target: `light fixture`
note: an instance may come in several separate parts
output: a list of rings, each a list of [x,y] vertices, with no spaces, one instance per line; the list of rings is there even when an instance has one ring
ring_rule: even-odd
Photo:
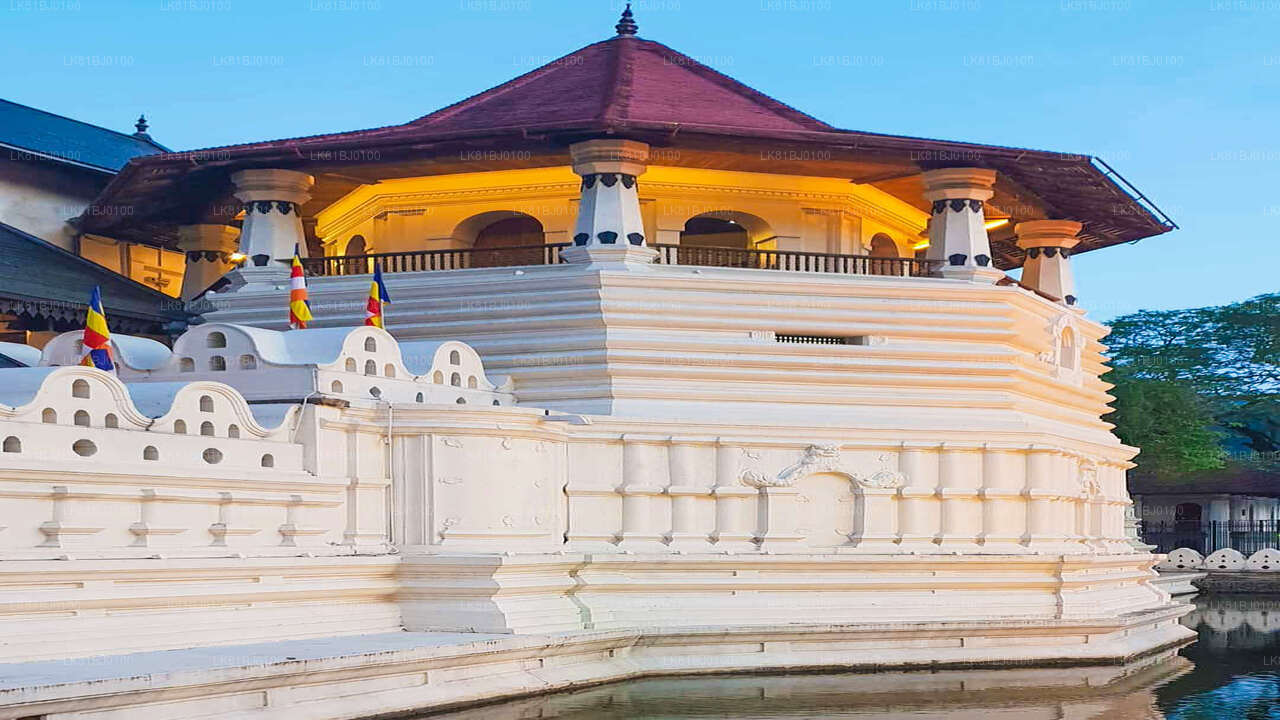
[[[234,252],[228,255],[228,260],[230,263],[237,264],[241,263],[247,259],[247,255],[239,252]]]
[[[928,248],[930,245],[930,240],[926,239],[913,244],[911,247],[912,250],[919,250]]]
[[[986,222],[984,226],[985,230],[992,230],[1009,224],[1010,220],[1006,217],[1001,219],[995,219]]]

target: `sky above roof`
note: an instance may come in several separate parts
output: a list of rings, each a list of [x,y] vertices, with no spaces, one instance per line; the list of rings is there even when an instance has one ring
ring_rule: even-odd
[[[1273,131],[1280,109],[1280,49],[1270,37],[1280,22],[1280,2],[1256,0],[1171,3],[1160,0],[896,0],[874,3],[827,0],[642,0],[634,5],[641,32],[804,112],[841,128],[1093,154],[1115,167],[1183,227],[1167,235],[1077,258],[1081,302],[1097,320],[1136,310],[1219,304],[1280,288],[1275,269],[1280,262],[1280,135]],[[612,0],[294,0],[259,4],[236,0],[163,0],[120,11],[120,4],[79,0],[8,3],[0,12],[10,33],[0,55],[10,72],[2,93],[8,99],[129,133],[139,112],[146,112],[155,140],[177,150],[406,123],[611,35],[622,4]]]

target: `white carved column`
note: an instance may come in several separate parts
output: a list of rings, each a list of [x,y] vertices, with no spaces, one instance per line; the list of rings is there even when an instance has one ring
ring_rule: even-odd
[[[1079,222],[1060,220],[1038,220],[1019,223],[1014,227],[1018,246],[1024,249],[1026,253],[1021,279],[1022,283],[1048,295],[1058,298],[1065,304],[1071,306],[1076,304],[1075,286],[1069,260],[1072,250],[1079,242],[1078,234],[1082,226]]]
[[[224,275],[239,264],[231,258],[237,253],[239,232],[235,227],[217,224],[182,225],[178,229],[178,246],[185,254],[186,259],[181,292],[181,299],[188,300],[207,289]]]
[[[300,206],[310,200],[309,190],[315,181],[311,176],[301,172],[279,169],[249,169],[233,173],[231,179],[235,186],[234,196],[244,204],[244,218],[240,238],[240,252],[248,257],[247,264],[253,267],[272,267],[274,261],[291,258],[296,245],[303,258],[307,256],[305,235],[299,211]]]
[[[882,487],[864,485],[857,489],[861,496],[861,530],[855,529],[851,539],[854,544],[854,552],[861,554],[895,554],[901,552],[898,544],[899,506],[899,487],[890,484]]]
[[[1026,481],[1026,462],[1018,447],[1009,445],[985,444],[983,452],[983,483],[982,487],[983,527],[981,542],[984,551],[994,553],[1015,553],[1024,551],[1020,543],[1026,531],[1027,509],[1022,496]]]
[[[753,530],[757,516],[757,491],[740,483],[741,463],[744,450],[741,446],[726,444],[722,439],[717,447],[716,464],[716,485],[713,491],[716,501],[716,529],[713,537],[716,551],[740,552],[756,549]]]
[[[804,549],[806,537],[797,532],[799,521],[799,490],[792,485],[764,485],[759,487],[760,516],[759,541],[761,550],[769,552],[796,552]]]
[[[903,443],[900,453],[899,467],[905,478],[906,485],[898,489],[899,535],[898,543],[901,552],[923,554],[940,552],[934,540],[940,529],[940,504],[937,496],[939,471],[938,445]]]
[[[637,177],[646,171],[649,148],[647,144],[630,140],[610,139],[579,142],[570,146],[573,171],[582,177],[580,200],[573,238],[574,246],[561,252],[567,262],[603,262],[614,261],[650,263],[657,257],[657,252],[648,247],[639,202]]]
[[[929,225],[930,235],[928,258],[942,261],[943,265],[941,272],[944,277],[990,283],[1005,277],[1004,272],[994,267],[987,231],[985,227],[984,203],[994,195],[995,171],[979,168],[948,168],[927,171],[922,174],[925,199],[932,201],[932,212]]]
[[[665,499],[664,494],[668,481],[663,439],[657,437],[624,435],[623,440],[623,484],[619,491],[622,496],[622,531],[618,545],[621,549],[646,552],[667,551],[667,546],[663,542],[659,503]]]
[[[714,449],[714,439],[672,438],[669,450],[671,485],[666,489],[671,501],[672,522],[668,545],[671,549],[687,552],[705,552],[711,550],[710,535],[713,528],[700,526],[702,502],[712,501],[712,485],[698,474],[698,461],[706,451]]]
[[[1027,487],[1026,494],[1030,507],[1028,515],[1028,531],[1025,544],[1034,551],[1043,553],[1064,552],[1071,549],[1066,542],[1063,527],[1067,521],[1067,507],[1061,502],[1063,493],[1057,476],[1059,467],[1058,457],[1062,453],[1056,448],[1034,444],[1027,451]]]
[[[982,456],[978,447],[943,444],[940,458],[939,493],[941,500],[941,526],[937,541],[941,550],[949,552],[976,552],[978,536],[981,531],[982,509],[979,497],[982,478],[981,462]]]

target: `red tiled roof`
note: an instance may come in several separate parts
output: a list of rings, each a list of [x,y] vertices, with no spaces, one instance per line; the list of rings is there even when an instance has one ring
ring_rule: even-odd
[[[660,43],[633,37],[616,37],[586,47],[503,84],[411,122],[410,126],[444,132],[548,126],[595,120],[623,126],[631,122],[655,122],[756,130],[831,131],[835,128],[771,98]]]

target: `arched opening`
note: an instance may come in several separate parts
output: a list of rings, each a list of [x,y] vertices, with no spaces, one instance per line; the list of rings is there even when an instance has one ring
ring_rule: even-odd
[[[1066,370],[1074,370],[1078,369],[1078,353],[1074,330],[1069,327],[1063,329],[1060,338],[1059,365]]]
[[[194,359],[188,357],[180,358],[179,367],[180,365],[180,372],[187,373],[195,371]]]
[[[73,423],[78,426],[86,427],[90,426],[90,417],[88,412],[83,410],[77,410],[74,414],[73,419]]]
[[[494,211],[479,214],[460,223],[454,231],[454,238],[464,245],[472,248],[469,267],[500,267],[543,264],[545,236],[542,223],[530,215],[513,211]],[[521,248],[514,251],[508,248]]]
[[[174,421],[173,430],[174,434],[187,434],[187,426],[184,420],[179,419]]]
[[[366,257],[368,249],[365,238],[361,235],[353,235],[341,249],[340,254],[348,259],[341,262],[345,265],[343,269],[344,274],[366,274],[372,272]]]
[[[49,424],[53,424],[57,423],[57,412],[51,408],[45,408],[42,412],[42,423]]]
[[[265,454],[261,457],[260,466],[266,468],[270,468],[274,467],[274,459],[273,455],[269,454]]]
[[[478,382],[476,376],[468,376],[467,383],[467,387],[471,389],[476,389],[478,386]]]
[[[209,436],[211,437],[215,435],[215,429],[213,423],[206,421],[201,423],[200,430],[200,434],[203,436]]]
[[[87,381],[81,379],[77,379],[72,384],[72,397],[77,398],[86,399],[90,398],[90,387]]]
[[[1187,502],[1178,504],[1175,508],[1174,521],[1175,530],[1198,530],[1201,526],[1203,507],[1198,503]]]
[[[444,374],[438,370],[433,372],[432,381],[435,384],[444,384]]]
[[[355,358],[347,358],[344,365],[345,371],[353,373],[357,372],[357,364]]]
[[[451,350],[449,356],[449,360],[450,364],[455,365],[460,365],[460,353],[456,350]]]
[[[450,379],[450,385],[457,387],[462,387],[462,378],[460,374],[456,372],[451,374]]]
[[[118,428],[118,417],[113,413],[107,413],[104,419],[104,427],[109,428]]]
[[[237,439],[240,437],[240,430],[237,424],[230,424],[228,427],[227,436],[228,438]]]
[[[146,446],[143,451],[143,459],[147,461],[155,461],[159,460],[159,456],[158,449],[154,446]]]
[[[9,436],[4,439],[3,444],[3,452],[8,453],[21,453],[22,449],[20,439],[15,436]]]
[[[384,376],[388,378],[396,378],[396,373],[394,365],[389,363],[384,366]]]
[[[226,361],[224,357],[220,355],[215,355],[209,358],[209,370],[218,372],[226,370]]]
[[[256,358],[254,355],[247,354],[240,356],[240,368],[243,370],[253,370],[257,368]]]
[[[769,224],[760,217],[739,211],[723,210],[699,214],[688,219],[680,236],[678,259],[679,264],[724,267],[764,267],[773,260],[748,251],[773,249],[776,235]]]
[[[339,381],[336,380],[331,383],[331,392],[336,393],[340,393],[344,392],[343,384]]]
[[[901,257],[897,244],[890,236],[884,233],[877,233],[871,239],[869,250],[870,258],[868,272],[875,275],[897,275],[902,274],[904,264],[892,261]]]
[[[199,410],[203,412],[214,412],[214,403],[212,397],[207,395],[204,395],[199,398]]]
[[[215,331],[208,334],[206,340],[206,346],[209,348],[223,348],[227,347],[226,337],[224,333]]]
[[[416,395],[415,400],[418,403],[423,403],[424,401],[424,393],[420,392],[419,391]]]
[[[364,366],[364,374],[367,376],[377,376],[377,366],[375,361],[370,359],[371,360],[367,360]]]
[[[370,352],[377,352],[377,344],[375,338],[371,337],[365,338],[363,346],[365,351]]]

